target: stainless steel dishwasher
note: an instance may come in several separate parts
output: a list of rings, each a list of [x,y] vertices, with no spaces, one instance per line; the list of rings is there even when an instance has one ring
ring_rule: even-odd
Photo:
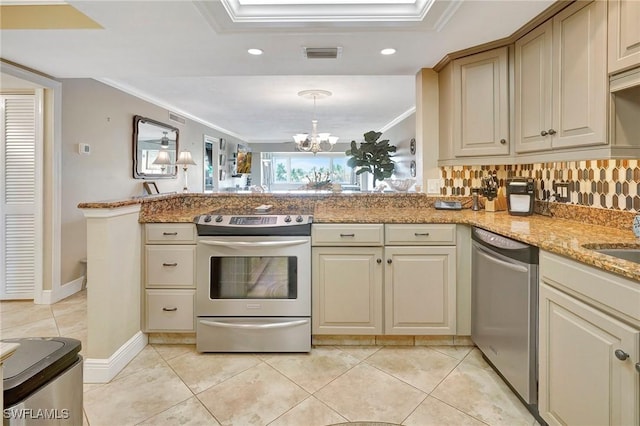
[[[538,248],[508,238],[476,227],[472,231],[472,320],[471,335],[472,339],[492,366],[519,396],[533,415],[540,420],[537,408],[537,358],[538,336],[537,328],[538,308]]]

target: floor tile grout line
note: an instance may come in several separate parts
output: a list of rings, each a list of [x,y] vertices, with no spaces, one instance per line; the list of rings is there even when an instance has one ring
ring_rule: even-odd
[[[467,416],[472,418],[486,425],[491,426],[490,424],[481,419],[480,419],[473,415],[464,411],[461,409],[433,395],[429,396],[444,404]]]
[[[255,353],[246,353],[246,355],[250,355],[259,361],[257,364],[248,367],[228,377],[223,380],[212,385],[196,393],[184,380],[180,375],[173,367],[170,363],[161,356],[161,358],[167,365],[189,390],[195,396],[196,396],[212,388],[213,387],[223,383],[232,378],[264,362],[263,360],[258,357]],[[171,359],[174,360],[183,356],[190,354],[190,352],[186,352],[188,353],[181,354]],[[196,352],[198,354],[202,356],[206,356],[206,353]]]
[[[205,409],[214,419],[219,425],[222,425],[223,424],[215,415],[206,405],[200,398],[198,395],[200,394],[194,394],[194,396],[198,401]]]
[[[150,419],[163,413],[169,410],[174,408],[179,405],[196,396],[192,394],[192,395],[188,397],[181,401],[180,401],[173,405],[169,407],[151,415],[144,419],[133,424],[135,425],[139,425]]]

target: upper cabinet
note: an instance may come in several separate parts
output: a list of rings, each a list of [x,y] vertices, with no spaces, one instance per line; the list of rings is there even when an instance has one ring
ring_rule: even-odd
[[[608,38],[609,42],[608,59],[608,69],[609,73],[614,73],[635,67],[640,65],[640,2],[636,0],[608,0]]]
[[[515,46],[515,149],[516,153],[601,145],[607,145],[608,78],[605,59],[607,48],[606,15],[607,2],[595,1],[589,3],[577,2],[563,10],[553,18],[516,41]]]
[[[453,152],[455,157],[467,157],[505,155],[509,155],[509,98],[508,47],[502,47],[452,61],[452,101],[453,116],[451,132]]]

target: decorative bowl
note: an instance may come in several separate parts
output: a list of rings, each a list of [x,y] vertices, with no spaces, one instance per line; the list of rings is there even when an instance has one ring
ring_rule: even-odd
[[[388,179],[383,181],[397,192],[407,192],[411,186],[415,183],[415,179]]]

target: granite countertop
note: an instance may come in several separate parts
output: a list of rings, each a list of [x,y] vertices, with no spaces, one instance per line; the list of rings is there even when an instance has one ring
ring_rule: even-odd
[[[431,197],[418,193],[379,194],[371,193],[349,194],[179,194],[175,193],[157,196],[96,203],[82,203],[78,208],[115,208],[141,203],[139,223],[191,223],[196,216],[207,213],[231,211],[241,214],[251,214],[253,207],[263,204],[274,204],[273,213],[296,213],[313,214],[315,223],[450,223],[476,226],[536,246],[540,248],[622,276],[640,282],[640,264],[605,255],[584,247],[597,248],[640,248],[640,238],[636,238],[630,227],[635,213],[557,204],[552,206],[557,217],[549,217],[538,214],[527,216],[513,216],[505,212],[472,211],[467,208],[459,211],[435,210],[432,203],[439,197]],[[470,202],[470,197],[459,197],[466,208]]]
[[[489,212],[481,211],[475,212],[467,209],[458,211],[447,211],[430,209],[398,209],[388,208],[383,210],[335,208],[318,205],[314,213],[314,223],[446,223],[465,224],[482,228],[538,247],[544,250],[571,258],[581,262],[640,282],[640,264],[604,255],[583,246],[594,248],[640,248],[640,238],[636,238],[630,230],[623,230],[605,226],[586,224],[582,222],[538,215],[524,216],[513,216],[505,212]]]

